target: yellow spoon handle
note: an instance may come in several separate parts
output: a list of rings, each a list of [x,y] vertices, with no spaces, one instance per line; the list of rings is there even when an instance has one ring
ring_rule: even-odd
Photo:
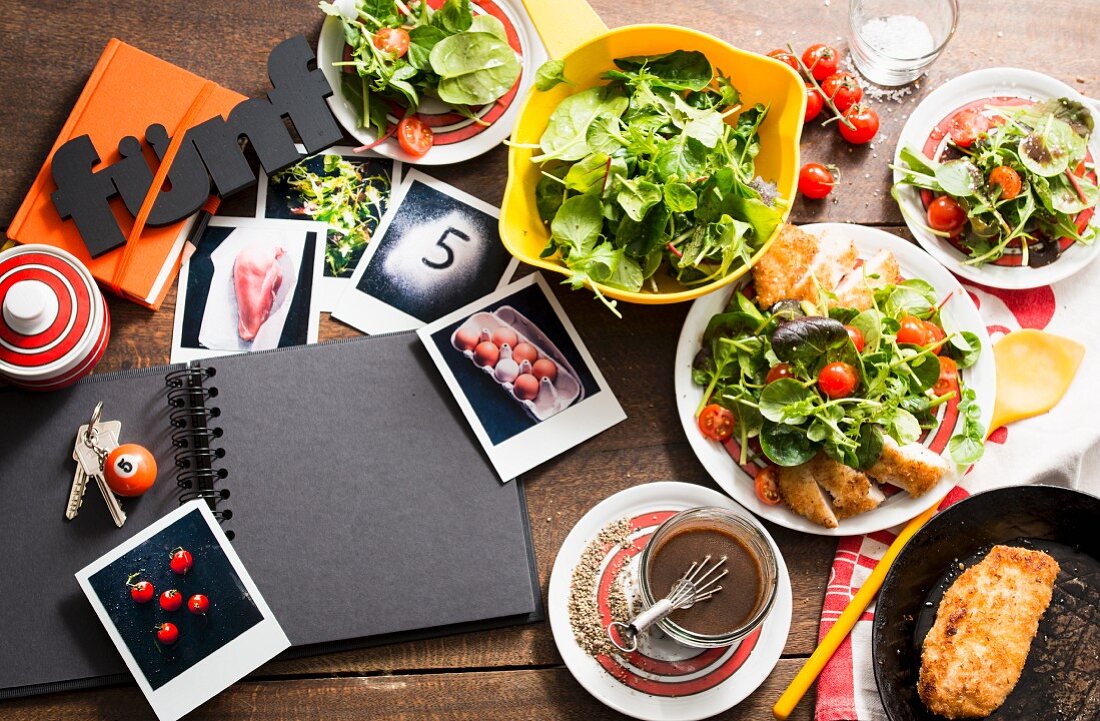
[[[931,518],[942,501],[942,498],[928,509],[910,521],[899,534],[856,594],[774,706],[773,710],[774,718],[785,721],[819,675],[828,661],[851,631],[880,588],[885,577],[897,555],[914,534]]]
[[[579,45],[607,32],[607,27],[586,0],[522,0],[551,58],[562,58],[570,51]]]

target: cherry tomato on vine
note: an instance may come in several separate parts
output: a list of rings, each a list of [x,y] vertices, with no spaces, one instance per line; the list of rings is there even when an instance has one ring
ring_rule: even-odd
[[[1003,199],[1010,200],[1018,196],[1022,188],[1022,181],[1017,171],[1010,167],[1002,165],[994,168],[991,172],[989,178],[989,186],[999,186],[1001,190],[1001,196]]]
[[[865,346],[865,339],[861,330],[850,325],[845,325],[844,327],[857,351],[861,354]]]
[[[402,57],[407,53],[410,42],[410,38],[409,34],[406,30],[399,28],[382,28],[374,34],[373,41],[376,48],[397,58]]]
[[[398,140],[402,149],[411,155],[418,157],[425,155],[430,149],[434,142],[434,135],[431,129],[418,118],[414,116],[407,116],[400,121],[397,130]]]
[[[804,117],[804,123],[814,120],[820,113],[824,106],[824,101],[819,91],[811,84],[806,84],[807,100],[806,111]]]
[[[775,469],[769,466],[759,471],[754,481],[754,490],[757,498],[763,503],[771,506],[779,504],[781,500],[775,475]]]
[[[825,96],[833,101],[839,111],[843,113],[849,108],[862,100],[863,91],[858,81],[852,74],[845,72],[838,72],[829,76],[823,81],[822,86]]]
[[[157,640],[162,644],[169,645],[176,643],[179,637],[179,631],[176,625],[170,622],[165,622],[155,628],[156,636]]]
[[[933,322],[926,319],[923,323],[926,332],[927,340],[927,344],[931,344],[938,343],[943,340],[946,336],[945,332],[937,325]],[[938,355],[942,352],[943,346],[939,346],[933,350],[934,354]]]
[[[951,120],[948,131],[951,139],[957,146],[965,148],[970,147],[978,137],[989,130],[991,124],[987,117],[974,108],[967,108],[958,112]]]
[[[170,589],[161,594],[159,602],[162,609],[171,612],[178,610],[182,605],[183,601],[183,597],[177,589]]]
[[[777,380],[784,378],[789,378],[793,376],[789,364],[782,362],[770,368],[766,377],[766,384],[769,384]]]
[[[848,363],[840,362],[834,362],[826,365],[820,372],[818,378],[818,387],[825,395],[832,399],[849,396],[855,389],[859,381],[858,374],[855,368]]]
[[[944,195],[935,198],[929,205],[927,212],[928,223],[932,229],[953,236],[957,234],[966,226],[968,219],[967,213],[954,198]]]
[[[928,344],[930,340],[929,334],[924,321],[911,315],[906,315],[899,319],[900,327],[896,335],[896,339],[899,344],[906,344],[918,346],[923,346]]]
[[[189,612],[196,615],[204,615],[208,612],[210,603],[208,597],[202,594],[195,594],[188,599],[187,606]]]
[[[181,548],[176,548],[170,555],[170,566],[172,571],[179,575],[184,575],[193,567],[193,559],[191,553]]]
[[[767,53],[768,57],[769,57],[779,60],[801,74],[801,68],[796,57],[791,53],[783,49],[775,49]]]
[[[839,64],[839,53],[834,47],[821,43],[817,43],[807,47],[802,56],[802,63],[810,69],[814,78],[821,81],[837,72]]]
[[[956,390],[958,375],[958,369],[956,361],[949,357],[945,356],[940,356],[938,360],[940,365],[940,376],[936,383],[933,387],[933,391],[936,396],[941,396]]]
[[[731,411],[717,404],[708,404],[699,415],[698,424],[701,432],[707,438],[721,442],[727,440],[732,436],[735,420]]]
[[[851,123],[851,129],[843,121],[837,124],[841,136],[848,142],[854,144],[865,144],[873,140],[878,131],[880,123],[877,112],[868,106],[860,104],[851,105],[843,114],[844,119]]]
[[[130,593],[133,601],[141,604],[149,602],[153,598],[155,591],[153,584],[147,581],[139,581],[130,585]]]
[[[807,163],[800,169],[798,180],[798,191],[807,198],[816,199],[822,199],[830,193],[835,183],[834,175],[827,166],[817,163]]]

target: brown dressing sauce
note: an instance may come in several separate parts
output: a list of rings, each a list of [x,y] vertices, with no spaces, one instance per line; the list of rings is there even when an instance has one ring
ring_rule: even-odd
[[[663,598],[694,562],[698,562],[708,555],[712,557],[708,567],[717,559],[726,556],[727,560],[720,570],[730,571],[719,583],[723,589],[708,600],[699,602],[690,608],[673,612],[669,618],[681,628],[699,635],[716,636],[730,632],[747,622],[760,603],[764,591],[760,564],[755,555],[744,543],[723,529],[712,526],[688,527],[663,541],[662,545],[656,549],[650,562],[650,588],[657,599]]]

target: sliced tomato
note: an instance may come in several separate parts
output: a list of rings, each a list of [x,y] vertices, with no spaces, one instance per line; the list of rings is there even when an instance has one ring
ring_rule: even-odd
[[[397,130],[398,139],[402,149],[411,155],[418,157],[425,155],[430,149],[434,142],[434,135],[430,128],[415,116],[407,116],[400,121]]]
[[[956,389],[958,380],[958,367],[956,361],[949,357],[940,355],[939,357],[940,369],[940,376],[936,383],[933,387],[933,391],[936,396],[941,396],[953,391]]]
[[[712,404],[705,406],[698,419],[698,425],[703,435],[712,440],[723,442],[731,437],[734,429],[735,419],[731,411],[717,404]]]
[[[754,481],[754,490],[757,498],[763,503],[770,506],[778,505],[781,501],[777,481],[775,477],[776,469],[770,466],[759,471]]]
[[[1022,181],[1017,171],[1009,166],[998,166],[991,171],[989,178],[989,182],[990,186],[999,186],[1001,190],[1001,197],[1006,200],[1010,200],[1016,198],[1022,190]]]
[[[990,127],[990,120],[975,108],[964,108],[953,117],[948,131],[952,141],[958,146],[965,148],[971,146],[980,136],[988,131]]]

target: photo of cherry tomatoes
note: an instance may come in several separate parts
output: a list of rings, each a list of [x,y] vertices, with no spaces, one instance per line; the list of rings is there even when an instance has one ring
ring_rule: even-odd
[[[202,594],[195,594],[188,599],[187,606],[189,612],[196,615],[204,615],[209,611],[210,602],[207,596]]]
[[[828,397],[832,399],[847,397],[854,391],[859,382],[858,373],[854,367],[847,363],[841,362],[832,362],[823,367],[819,374],[817,383],[820,390]]]
[[[717,404],[708,404],[699,415],[698,424],[703,435],[709,439],[721,442],[729,439],[732,435],[735,423],[735,419],[731,411]]]
[[[759,471],[754,480],[754,490],[757,498],[763,503],[770,506],[778,505],[781,501],[777,484],[774,467],[769,466]]]
[[[824,101],[819,91],[811,84],[806,84],[807,100],[806,111],[804,117],[804,122],[809,122],[815,119],[820,113],[824,106]]]
[[[766,56],[779,60],[801,74],[801,69],[797,59],[793,54],[786,50],[782,49],[775,49],[768,52]]]
[[[373,43],[376,48],[391,55],[396,58],[402,57],[407,53],[410,42],[410,37],[408,32],[401,28],[391,28],[385,27],[380,29],[374,34]]]
[[[192,554],[182,548],[176,548],[170,555],[170,566],[172,571],[178,575],[184,575],[192,568],[193,564]]]
[[[948,132],[952,142],[959,147],[968,148],[982,135],[988,131],[991,126],[990,120],[975,108],[966,108],[957,113],[952,119]]]
[[[843,122],[838,123],[839,132],[846,141],[853,144],[865,144],[873,140],[878,131],[880,123],[878,115],[876,111],[862,104],[851,105],[844,113],[844,119],[851,123],[852,128]]]
[[[169,621],[161,624],[154,629],[158,641],[164,645],[173,645],[178,641],[179,635],[179,631],[177,626]]]
[[[905,344],[917,346],[922,346],[927,345],[930,339],[928,331],[923,320],[911,315],[906,315],[899,318],[900,327],[896,335],[897,344]]]
[[[930,227],[934,230],[953,236],[958,234],[966,225],[968,221],[967,213],[955,199],[944,195],[935,198],[929,205],[927,212],[927,219]]]
[[[826,97],[832,100],[840,112],[845,112],[852,106],[860,102],[863,96],[863,91],[857,79],[852,74],[845,72],[838,72],[827,77],[822,83],[822,89]]]
[[[844,325],[845,329],[849,336],[858,353],[862,353],[865,346],[865,339],[861,330],[850,325]]]
[[[143,580],[135,583],[128,582],[127,584],[130,588],[131,599],[135,602],[141,604],[147,603],[152,600],[155,594],[155,589],[152,583]],[[137,574],[131,575],[132,580]]]
[[[1017,171],[1010,167],[1002,165],[994,168],[990,173],[989,180],[989,186],[999,186],[1002,199],[1009,200],[1016,198],[1022,190],[1022,181]]]
[[[183,601],[183,597],[177,589],[171,589],[161,593],[159,602],[162,609],[166,611],[173,612],[179,609],[182,605]]]
[[[807,47],[802,56],[802,62],[811,72],[815,79],[822,81],[831,75],[837,72],[839,64],[839,53],[834,47],[821,43],[817,43]]]
[[[811,199],[821,199],[827,196],[832,190],[835,183],[834,175],[827,166],[817,163],[807,163],[800,169],[798,180],[798,190],[804,196]]]
[[[405,152],[416,157],[420,157],[426,154],[431,148],[434,142],[434,134],[430,128],[415,116],[407,116],[400,121],[397,130],[397,134],[400,146]]]
[[[793,374],[788,363],[781,362],[770,368],[766,378],[766,384],[769,384],[779,379],[792,377]]]

